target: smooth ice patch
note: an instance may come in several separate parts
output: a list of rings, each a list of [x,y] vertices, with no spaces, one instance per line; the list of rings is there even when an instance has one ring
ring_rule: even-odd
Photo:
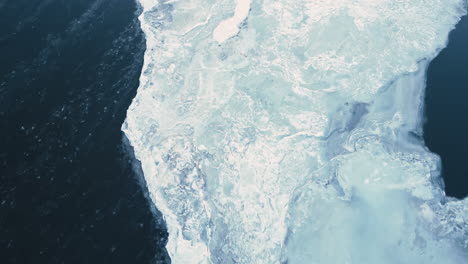
[[[215,29],[213,33],[213,39],[218,42],[221,43],[235,35],[239,32],[239,27],[240,23],[244,21],[247,17],[250,8],[251,0],[236,0],[237,3],[233,17],[232,17],[221,22]]]

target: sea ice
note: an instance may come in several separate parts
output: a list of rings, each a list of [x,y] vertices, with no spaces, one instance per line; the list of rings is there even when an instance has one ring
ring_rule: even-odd
[[[468,199],[457,200],[446,197],[441,184],[439,158],[428,151],[421,139],[422,105],[427,65],[446,44],[448,34],[466,11],[467,2],[460,0],[257,0],[195,0],[173,1],[140,0],[143,8],[140,19],[147,46],[138,93],[129,109],[122,129],[130,141],[141,164],[152,200],[163,214],[169,231],[168,251],[173,263],[290,263],[344,264],[387,263],[468,263]]]

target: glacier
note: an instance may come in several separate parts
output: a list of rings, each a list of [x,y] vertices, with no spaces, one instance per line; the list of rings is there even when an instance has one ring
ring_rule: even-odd
[[[122,128],[140,162],[152,201],[163,214],[169,233],[167,249],[173,263],[272,263],[305,264],[468,263],[468,198],[459,200],[445,196],[440,171],[440,158],[425,147],[422,139],[423,103],[427,65],[447,43],[449,33],[467,10],[467,1],[461,0],[139,0],[143,10],[139,18],[146,37],[146,49],[139,87]]]

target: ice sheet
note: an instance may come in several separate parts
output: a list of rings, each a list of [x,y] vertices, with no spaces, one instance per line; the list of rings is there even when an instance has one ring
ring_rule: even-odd
[[[446,45],[448,34],[466,11],[466,2],[459,0],[324,0],[318,1],[284,0],[243,1],[205,0],[168,1],[140,0],[144,10],[140,18],[142,28],[146,35],[147,47],[138,93],[128,111],[126,120],[122,128],[135,150],[136,157],[140,160],[153,201],[165,217],[169,233],[168,251],[174,263],[314,263],[326,264],[347,263],[463,263],[468,261],[468,200],[453,200],[445,197],[441,183],[438,157],[428,151],[421,140],[421,113],[427,63]]]

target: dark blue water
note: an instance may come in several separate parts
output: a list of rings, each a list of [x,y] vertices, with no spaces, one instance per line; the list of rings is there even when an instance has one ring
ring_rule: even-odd
[[[431,63],[428,69],[427,83],[425,104],[426,120],[424,128],[424,139],[430,150],[440,155],[442,162],[442,173],[445,185],[447,195],[458,198],[462,198],[468,196],[468,16],[464,16],[454,31],[451,32],[449,39],[449,44]]]
[[[168,258],[164,248],[167,238],[167,233],[161,217],[152,213],[151,206],[132,166],[132,159],[123,140],[120,128],[129,105],[136,92],[145,48],[144,39],[137,20],[138,10],[134,0],[0,0],[0,233],[0,263],[168,263]]]

